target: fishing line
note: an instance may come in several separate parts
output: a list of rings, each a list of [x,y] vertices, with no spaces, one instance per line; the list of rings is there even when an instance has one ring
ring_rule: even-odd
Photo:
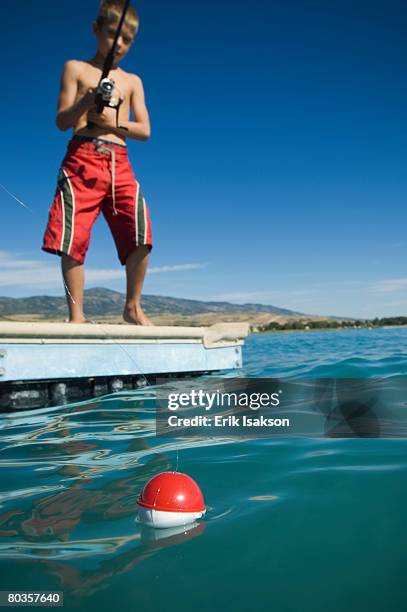
[[[138,371],[139,369],[139,375],[143,377],[145,385],[145,387],[151,387],[155,386],[148,382],[148,378],[142,373],[140,368],[136,361],[131,354],[127,351],[123,345],[118,342],[113,338],[110,338],[108,333],[101,323],[98,323],[90,318],[86,318],[91,324],[98,325],[108,338],[114,341],[112,342],[117,345],[133,363]],[[175,442],[176,452],[176,466],[174,471],[177,472],[179,471],[179,448],[176,440]],[[68,288],[64,278],[63,277],[63,281],[66,291],[73,303],[76,303]]]
[[[1,183],[0,182],[0,187],[10,196],[26,209],[31,212],[33,212],[34,211],[30,208],[23,202],[12,193]]]

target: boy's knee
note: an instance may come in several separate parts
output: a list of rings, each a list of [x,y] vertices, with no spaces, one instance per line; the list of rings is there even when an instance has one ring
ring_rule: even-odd
[[[72,256],[65,253],[61,253],[61,262],[62,266],[71,267],[73,267],[83,265],[84,262],[81,259],[72,257]]]
[[[130,249],[125,256],[119,257],[122,265],[128,264],[130,260],[138,259],[136,260],[142,259],[148,255],[152,249],[152,245],[134,245]]]

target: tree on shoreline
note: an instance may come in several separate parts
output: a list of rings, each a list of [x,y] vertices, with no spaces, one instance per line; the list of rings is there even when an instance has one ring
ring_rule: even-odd
[[[387,317],[361,320],[317,320],[295,319],[291,319],[284,323],[280,323],[276,321],[272,321],[267,324],[258,327],[258,332],[278,331],[299,330],[334,329],[371,328],[389,326],[398,326],[407,325],[407,317],[403,316],[398,316],[394,317]]]

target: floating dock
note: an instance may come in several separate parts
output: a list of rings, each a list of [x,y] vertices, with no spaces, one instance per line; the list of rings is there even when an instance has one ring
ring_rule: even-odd
[[[227,370],[236,369],[242,367],[242,346],[249,331],[249,323],[221,323],[205,327],[144,326],[100,324],[38,323],[0,322],[0,411],[28,409],[62,404],[115,392],[140,388],[148,383],[155,384],[160,379],[197,376]]]

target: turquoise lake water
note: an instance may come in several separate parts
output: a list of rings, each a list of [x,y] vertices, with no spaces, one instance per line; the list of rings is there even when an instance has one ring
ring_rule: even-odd
[[[215,610],[295,612],[380,612],[406,609],[404,586],[406,566],[407,443],[405,439],[206,439],[180,440],[155,438],[154,388],[147,388],[136,392],[116,395],[62,407],[0,415],[0,590],[64,591],[65,610],[211,611]],[[246,339],[243,374],[252,377],[383,377],[390,379],[407,375],[407,328],[253,335]],[[175,533],[144,528],[137,521],[136,499],[145,482],[155,474],[176,468],[191,475],[202,487],[208,509],[206,518],[187,532]],[[406,405],[406,398],[400,397],[400,405]]]

